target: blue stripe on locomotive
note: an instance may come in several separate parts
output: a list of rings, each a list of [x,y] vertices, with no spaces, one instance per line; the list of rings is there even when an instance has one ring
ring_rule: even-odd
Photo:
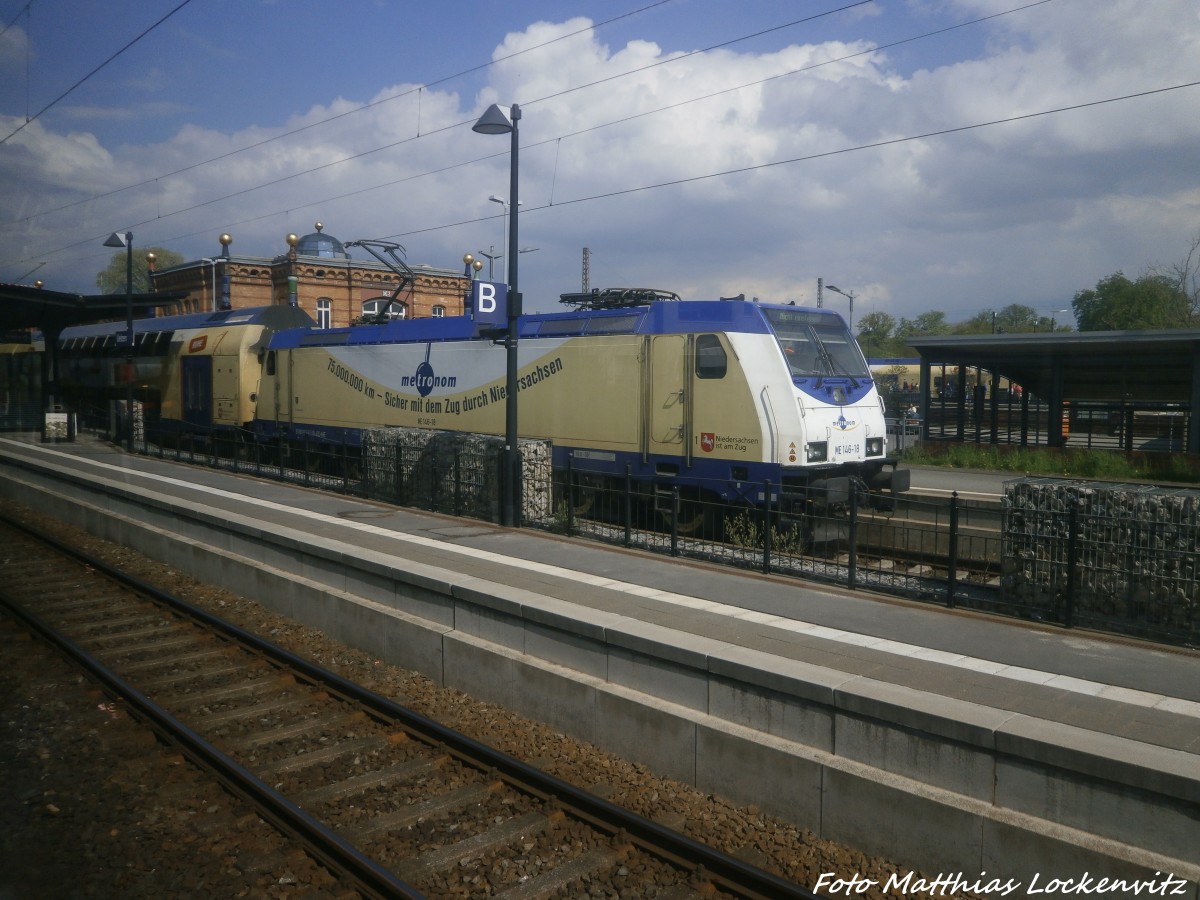
[[[225,324],[240,325],[253,325],[273,322],[281,318],[278,305],[240,309],[140,318],[133,319],[133,329],[135,334],[206,328]],[[127,328],[126,320],[71,326],[62,330],[61,340],[124,334]],[[304,311],[296,309],[294,315],[296,322],[311,321]]]
[[[518,319],[519,338],[530,339],[548,335],[563,336],[591,333],[665,334],[729,331],[766,334],[771,330],[758,304],[735,301],[674,301],[621,309],[528,314]],[[469,316],[403,320],[377,325],[366,325],[322,330],[292,329],[281,331],[271,338],[270,348],[282,350],[310,346],[336,346],[388,343],[421,343],[433,341],[491,340],[492,334],[484,335]],[[834,310],[805,310],[840,322],[840,317]]]

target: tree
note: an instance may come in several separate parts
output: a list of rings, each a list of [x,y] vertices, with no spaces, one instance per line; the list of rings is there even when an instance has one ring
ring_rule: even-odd
[[[954,334],[977,334],[990,333],[1000,330],[995,326],[998,315],[996,311],[990,308],[986,308],[964,321],[955,324],[952,329]]]
[[[897,329],[897,336],[905,339],[909,337],[947,334],[951,330],[945,319],[945,313],[940,311],[928,311],[911,320],[902,318]]]
[[[176,252],[160,247],[149,247],[142,250],[134,249],[132,273],[132,293],[148,293],[151,290],[146,261],[146,254],[152,252],[156,255],[155,268],[164,269],[179,265],[185,262],[184,258]],[[127,251],[122,249],[115,252],[107,267],[96,276],[96,284],[102,294],[124,294],[126,287]]]
[[[998,311],[986,309],[954,327],[954,333],[962,334],[1013,333],[1025,333],[1055,330],[1070,330],[1068,325],[1060,326],[1052,317],[1039,315],[1037,310],[1032,307],[1021,304],[1011,304]]]
[[[861,318],[857,323],[859,344],[865,356],[872,358],[886,357],[892,355],[893,335],[896,323],[894,317],[884,312],[871,312]]]
[[[1191,322],[1191,310],[1188,296],[1170,276],[1147,274],[1133,281],[1119,271],[1099,281],[1094,289],[1082,290],[1075,294],[1072,305],[1080,331],[1188,328]]]
[[[1194,238],[1184,259],[1164,272],[1158,271],[1153,272],[1169,279],[1177,290],[1186,297],[1189,307],[1190,323],[1194,325],[1200,318],[1200,235]]]

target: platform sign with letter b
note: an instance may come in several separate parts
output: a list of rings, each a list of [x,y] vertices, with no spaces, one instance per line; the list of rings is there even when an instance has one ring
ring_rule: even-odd
[[[471,301],[474,321],[481,326],[493,328],[503,328],[507,327],[508,309],[508,289],[506,284],[482,281],[477,281],[472,284]]]

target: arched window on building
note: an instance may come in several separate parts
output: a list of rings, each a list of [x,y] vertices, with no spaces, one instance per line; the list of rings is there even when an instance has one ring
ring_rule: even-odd
[[[317,327],[323,329],[327,329],[331,327],[332,313],[332,299],[325,297],[316,300],[316,313]]]
[[[432,308],[432,316],[440,318],[445,316],[445,307],[442,305],[434,305]]]
[[[362,321],[369,322],[379,322],[389,320],[402,319],[406,317],[406,306],[402,301],[391,300],[387,297],[376,297],[362,303]]]

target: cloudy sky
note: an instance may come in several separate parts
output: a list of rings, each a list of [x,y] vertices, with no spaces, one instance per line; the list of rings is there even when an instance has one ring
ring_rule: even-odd
[[[0,0],[0,280],[89,293],[112,251],[100,246],[111,231],[133,231],[135,248],[164,245],[191,259],[219,253],[218,234],[233,234],[232,253],[268,257],[284,252],[287,232],[309,233],[317,221],[341,240],[380,238],[405,245],[408,263],[459,268],[463,252],[506,253],[503,207],[488,197],[509,198],[509,139],[473,133],[470,126],[490,103],[520,104],[520,247],[519,285],[532,309],[554,310],[560,292],[580,290],[584,247],[590,250],[590,287],[654,287],[701,299],[735,295],[816,304],[818,277],[856,295],[855,318],[875,310],[906,318],[939,309],[953,322],[1016,302],[1053,316],[1076,293],[1119,269],[1130,275],[1179,263],[1200,233],[1200,5],[1194,0],[638,0],[357,0],[308,5],[280,0],[149,0],[117,6],[73,0]],[[826,293],[825,304],[845,311],[846,298]]]

